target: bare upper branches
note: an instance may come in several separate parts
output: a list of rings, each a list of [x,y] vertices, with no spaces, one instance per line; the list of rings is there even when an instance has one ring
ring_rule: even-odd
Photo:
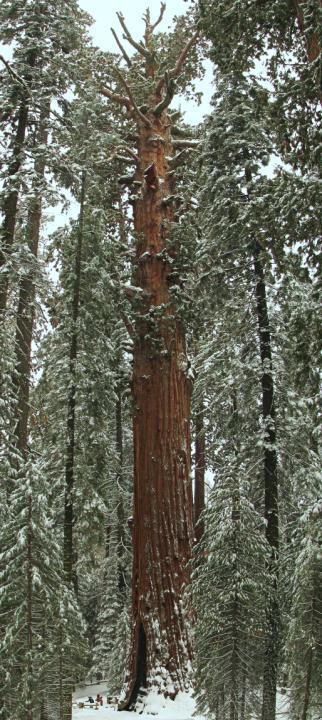
[[[166,8],[166,3],[162,2],[161,3],[161,7],[159,16],[157,20],[151,27],[152,32],[154,31],[156,27],[160,24],[163,18],[164,13]]]
[[[151,123],[147,116],[139,109],[135,100],[131,89],[125,78],[118,68],[114,66],[112,69],[113,74],[115,75],[126,91],[127,95],[123,95],[103,86],[100,87],[100,93],[114,102],[126,108],[130,115],[134,116],[141,120],[146,127],[151,127]]]
[[[199,36],[199,30],[194,33],[190,39],[186,44],[182,50],[178,59],[175,65],[169,72],[169,76],[172,80],[178,77],[180,73],[184,63],[191,49],[196,43]]]
[[[176,85],[174,80],[169,78],[169,73],[165,72],[164,80],[166,88],[165,94],[162,100],[156,106],[153,111],[155,116],[159,117],[164,110],[169,106],[174,96],[175,90]]]
[[[142,43],[136,42],[130,33],[125,23],[124,17],[121,12],[116,12],[117,16],[122,28],[124,32],[123,38],[127,40],[145,59],[150,60],[150,53],[145,47]]]
[[[114,29],[112,28],[111,27],[111,31],[122,54],[129,67],[133,66],[132,65],[132,63],[130,59],[118,37]]]
[[[135,100],[131,89],[122,73],[115,67],[113,67],[113,71],[116,76],[127,92],[129,99],[131,103],[133,113],[135,114],[137,118],[141,120],[147,127],[151,127],[151,123],[147,116],[143,114],[137,105]]]
[[[196,44],[199,34],[199,29],[191,37],[183,48],[180,54],[174,67],[168,71],[168,78],[173,80],[178,77],[182,69],[184,63],[192,47]],[[160,94],[164,85],[166,84],[166,78],[164,75],[158,82],[156,88],[156,93]]]
[[[172,68],[165,72],[163,77],[158,80],[154,89],[154,97],[150,97],[146,107],[139,107],[135,99],[130,85],[122,71],[114,66],[112,70],[118,81],[123,87],[125,91],[124,95],[118,93],[109,88],[101,88],[101,93],[113,101],[124,106],[130,114],[150,129],[154,123],[148,116],[148,107],[155,118],[159,118],[168,107],[174,97],[176,86],[175,80],[180,74],[186,59],[191,49],[197,40],[200,31],[196,31],[190,38],[183,47],[175,64]],[[146,78],[153,78],[156,64],[155,52],[151,48],[151,37],[154,30],[162,21],[166,7],[165,2],[161,2],[160,12],[156,21],[152,24],[149,9],[144,16],[146,31],[142,42],[135,41],[127,27],[122,13],[117,11],[117,16],[123,31],[123,36],[137,51],[144,59],[146,63]],[[114,30],[112,29],[113,36],[130,70],[133,64]]]

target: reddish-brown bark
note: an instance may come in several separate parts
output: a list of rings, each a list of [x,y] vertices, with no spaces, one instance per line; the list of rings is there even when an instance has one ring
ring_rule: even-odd
[[[307,46],[307,52],[308,58],[310,62],[314,62],[318,58],[320,51],[320,46],[319,39],[317,31],[313,30],[308,33],[306,32],[304,15],[305,7],[307,0],[293,0],[294,5],[296,12],[298,22],[301,32],[305,33]],[[322,0],[320,0],[320,4],[322,8]]]
[[[17,420],[15,434],[16,432],[17,446],[21,452],[22,456],[26,457],[28,453],[28,441],[30,406],[29,402],[31,378],[31,352],[34,326],[35,306],[35,267],[31,264],[29,271],[22,276],[19,286],[19,295],[16,326],[16,363],[14,379],[17,392],[16,416]],[[35,263],[38,255],[42,210],[43,183],[45,171],[45,157],[42,153],[35,161],[34,168],[35,177],[32,197],[29,208],[26,234],[30,253]],[[37,140],[38,144],[43,146],[47,145],[48,131],[49,103],[45,105],[41,115]]]
[[[21,181],[19,175],[23,159],[23,152],[28,124],[29,104],[29,96],[28,91],[24,90],[17,117],[16,133],[12,141],[12,154],[8,166],[7,179],[4,190],[4,198],[2,203],[3,219],[1,230],[0,247],[0,321],[6,308],[9,282],[8,275],[4,270],[5,265],[12,252],[12,247],[14,241],[17,213],[19,193]],[[37,54],[35,48],[27,52],[26,63],[29,68],[26,79],[30,83],[32,75],[32,71],[36,64]]]
[[[192,509],[192,491],[190,477],[190,381],[188,377],[184,330],[177,311],[171,289],[178,276],[172,272],[175,250],[171,231],[175,219],[176,203],[174,169],[177,163],[171,161],[175,153],[171,135],[171,119],[167,110],[175,91],[175,80],[181,72],[188,53],[197,39],[197,33],[189,39],[175,63],[164,75],[156,77],[157,63],[151,38],[153,31],[163,17],[163,4],[157,22],[151,23],[149,11],[145,15],[146,30],[143,43],[137,43],[129,33],[122,15],[118,14],[124,37],[140,54],[149,89],[146,106],[138,107],[134,91],[123,74],[115,67],[114,72],[126,95],[121,95],[110,88],[101,88],[101,93],[114,102],[122,105],[137,124],[137,153],[128,147],[128,152],[136,166],[134,178],[121,178],[135,193],[132,197],[136,246],[133,273],[134,288],[128,288],[127,296],[133,299],[135,315],[133,362],[134,447],[134,508],[131,526],[133,545],[133,566],[132,635],[124,690],[119,709],[132,708],[141,687],[156,687],[165,694],[173,697],[187,686],[191,654],[189,631],[182,602],[184,588],[188,581],[193,534]],[[132,64],[114,33],[127,65]]]
[[[164,690],[169,680],[173,694],[184,688],[188,662],[191,656],[190,642],[181,604],[183,589],[188,579],[187,563],[190,559],[192,536],[192,496],[190,478],[190,382],[187,377],[184,332],[172,302],[171,291],[171,266],[167,256],[170,224],[173,219],[172,204],[166,200],[174,192],[174,183],[167,158],[173,155],[168,116],[164,112],[159,119],[150,114],[151,128],[139,123],[139,165],[135,174],[142,186],[142,196],[134,204],[134,224],[137,235],[136,265],[134,275],[135,284],[143,291],[138,301],[134,350],[133,385],[134,407],[134,508],[133,540],[134,546],[133,581],[133,631],[127,695],[123,706],[130,704],[138,684],[138,668],[141,668],[141,681],[149,685],[157,684]],[[142,652],[146,654],[144,671],[142,667]]]

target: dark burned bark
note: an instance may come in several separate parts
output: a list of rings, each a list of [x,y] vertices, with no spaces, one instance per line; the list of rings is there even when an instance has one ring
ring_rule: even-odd
[[[46,162],[43,153],[34,163],[35,180],[32,199],[29,208],[26,233],[31,260],[30,270],[20,280],[16,332],[16,363],[14,381],[17,393],[16,415],[17,419],[16,430],[17,446],[21,452],[22,456],[26,457],[28,450],[28,430],[30,411],[29,397],[30,393],[31,371],[31,350],[35,311],[35,266],[38,254],[39,239],[42,209],[43,184]],[[49,103],[40,117],[39,131],[37,137],[37,144],[44,146],[47,144],[48,131]]]
[[[195,474],[194,497],[194,525],[195,541],[199,542],[203,536],[204,528],[204,522],[200,519],[205,506],[205,434],[203,408],[202,405],[197,410],[195,425]]]
[[[29,95],[24,89],[18,114],[16,134],[12,143],[12,154],[8,169],[7,193],[4,189],[4,198],[2,206],[2,211],[4,216],[1,230],[0,265],[0,298],[0,320],[6,308],[8,289],[8,275],[3,270],[5,264],[12,251],[15,231],[20,182],[17,177],[22,164],[23,156],[23,151],[28,122],[29,102]],[[36,61],[36,51],[31,51],[26,61],[30,68],[34,68]],[[26,80],[30,80],[29,76]]]
[[[81,273],[82,250],[83,242],[85,198],[86,176],[84,170],[81,183],[80,211],[75,254],[74,282],[72,304],[71,333],[69,361],[70,385],[67,404],[67,441],[66,456],[65,479],[65,503],[64,526],[64,567],[66,582],[75,584],[74,561],[73,524],[74,524],[73,501],[75,455],[75,422],[76,400],[76,381],[75,377],[78,346],[78,328],[77,326],[79,314]]]
[[[271,551],[270,572],[272,576],[272,595],[268,602],[267,619],[267,635],[265,653],[263,684],[262,720],[275,720],[276,714],[276,689],[277,679],[279,611],[277,593],[277,567],[279,538],[278,517],[278,486],[276,440],[274,388],[272,370],[272,357],[269,318],[268,314],[264,273],[260,257],[260,246],[255,242],[254,249],[254,267],[256,282],[255,288],[260,349],[262,368],[261,384],[262,388],[262,412],[265,431],[264,462],[264,493],[266,529],[266,537]]]
[[[124,696],[118,708],[127,709],[133,706],[141,686],[154,687],[173,697],[185,687],[191,655],[189,633],[182,606],[183,590],[189,575],[187,564],[190,558],[193,534],[192,519],[192,492],[190,480],[190,382],[186,374],[187,367],[184,332],[171,293],[173,278],[171,265],[176,252],[171,243],[171,228],[175,218],[176,203],[174,170],[171,160],[175,154],[171,133],[171,118],[166,111],[174,93],[174,83],[197,36],[190,38],[173,67],[162,77],[155,77],[157,68],[151,38],[156,23],[152,26],[148,10],[146,16],[145,44],[135,42],[126,27],[123,16],[118,13],[124,35],[142,57],[144,71],[151,87],[155,83],[144,108],[138,108],[128,80],[115,68],[115,75],[127,94],[123,96],[107,88],[101,88],[102,94],[126,108],[127,114],[136,121],[138,138],[135,156],[136,174],[126,182],[137,192],[132,198],[137,245],[133,271],[133,284],[139,289],[133,293],[135,324],[133,360],[134,442],[134,486],[132,635]],[[144,641],[144,672],[142,671],[143,637]]]

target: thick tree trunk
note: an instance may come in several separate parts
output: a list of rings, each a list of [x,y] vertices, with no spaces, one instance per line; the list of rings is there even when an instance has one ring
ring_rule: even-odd
[[[272,370],[272,359],[270,329],[267,305],[265,281],[263,269],[260,257],[260,246],[255,242],[254,251],[254,267],[256,282],[255,288],[260,349],[262,368],[261,384],[262,388],[262,410],[265,433],[264,458],[264,492],[266,531],[266,537],[271,551],[270,572],[272,576],[272,594],[268,601],[267,616],[267,637],[266,641],[263,686],[262,720],[275,720],[276,714],[276,691],[277,677],[279,612],[277,592],[277,569],[279,536],[278,519],[278,486],[276,440],[274,388]]]
[[[34,305],[35,297],[35,265],[38,253],[42,207],[43,190],[42,186],[45,170],[45,159],[43,153],[35,162],[34,168],[35,178],[32,198],[29,209],[26,234],[31,260],[30,270],[23,276],[20,282],[16,331],[16,364],[14,381],[17,392],[17,401],[16,412],[17,420],[16,431],[17,445],[22,455],[26,458],[28,445],[28,427],[30,411],[29,397],[30,393],[31,371],[31,351],[35,309]],[[47,126],[49,113],[49,105],[43,112],[40,121],[39,131],[37,137],[37,143],[43,146],[47,145],[48,130]]]
[[[194,527],[195,541],[199,542],[203,536],[204,528],[204,522],[200,519],[205,506],[205,434],[203,408],[201,403],[201,406],[197,408],[195,426],[195,473],[194,496]]]
[[[7,273],[3,271],[5,264],[12,251],[15,231],[20,183],[18,176],[22,163],[23,157],[23,151],[28,121],[28,115],[29,109],[28,105],[29,99],[27,92],[25,91],[22,98],[18,115],[16,134],[12,144],[12,154],[8,169],[8,191],[4,190],[4,198],[2,208],[4,216],[1,231],[2,237],[0,251],[0,320],[6,308],[8,289],[8,277]],[[26,61],[30,68],[34,68],[36,61],[36,50],[29,52],[29,56]],[[30,80],[29,76],[26,80]]]
[[[141,686],[157,686],[161,691],[172,696],[185,687],[191,653],[190,641],[182,607],[182,595],[189,576],[187,565],[191,554],[192,534],[192,493],[190,479],[190,383],[186,372],[187,368],[184,333],[171,297],[171,276],[169,231],[174,215],[173,207],[174,183],[168,160],[173,155],[168,116],[163,112],[159,118],[149,112],[151,128],[139,122],[139,161],[135,178],[142,188],[142,196],[134,202],[134,222],[137,240],[134,281],[138,289],[136,305],[136,333],[134,343],[133,390],[134,406],[134,511],[133,542],[134,546],[132,642],[126,696],[120,707],[127,708],[132,705]]]
[[[310,28],[310,30],[306,27],[305,18],[305,11],[308,4],[308,0],[293,0],[294,5],[298,21],[299,26],[301,31],[305,36],[307,47],[307,53],[309,62],[314,62],[318,58],[320,51],[320,47],[319,38],[317,30]],[[317,18],[319,13],[318,2],[322,8],[322,0],[317,0],[316,7]],[[309,10],[312,14],[312,5]]]

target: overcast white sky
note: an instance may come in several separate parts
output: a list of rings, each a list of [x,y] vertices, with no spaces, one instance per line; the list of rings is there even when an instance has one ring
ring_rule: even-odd
[[[89,13],[96,21],[93,30],[93,36],[95,41],[102,49],[109,50],[118,50],[110,30],[113,26],[116,30],[120,27],[116,15],[116,11],[121,11],[125,18],[127,24],[134,37],[142,37],[144,29],[142,18],[144,12],[149,6],[152,17],[158,18],[161,2],[158,0],[79,0],[80,7]],[[185,0],[167,0],[166,5],[166,11],[160,29],[165,31],[171,24],[173,17],[187,12],[188,4]]]
[[[80,7],[90,14],[95,21],[91,29],[91,33],[95,44],[103,50],[119,51],[111,31],[112,26],[117,32],[120,28],[116,15],[116,11],[121,11],[125,18],[127,26],[135,39],[141,39],[144,31],[142,16],[148,5],[152,18],[156,20],[159,14],[161,2],[157,0],[79,0]],[[211,85],[212,74],[209,62],[204,80],[199,85],[197,89],[205,94],[201,106],[194,103],[181,100],[174,102],[175,106],[180,106],[185,112],[186,120],[193,124],[199,123],[203,115],[208,113],[210,108],[209,102],[213,91]],[[186,13],[190,4],[184,0],[166,0],[166,9],[160,29],[166,31],[171,25],[174,16]],[[121,38],[122,32],[117,33]]]

